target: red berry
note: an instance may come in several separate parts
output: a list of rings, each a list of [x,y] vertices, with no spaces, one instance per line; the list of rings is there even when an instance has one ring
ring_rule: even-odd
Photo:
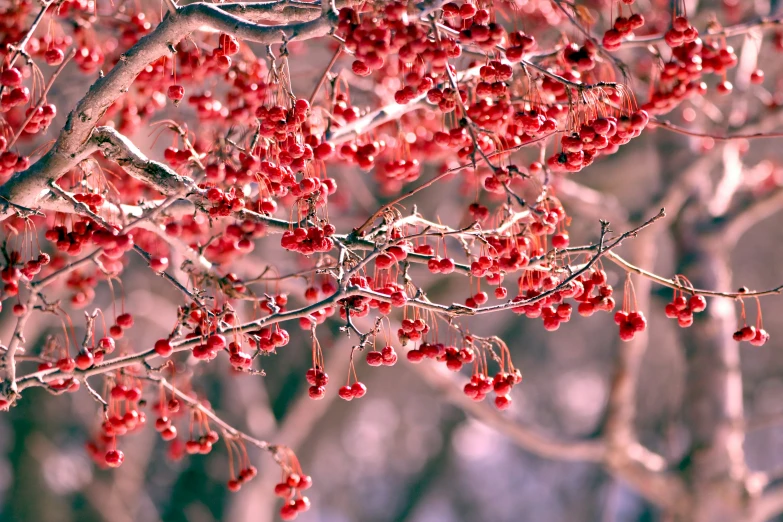
[[[15,67],[11,67],[6,69],[0,73],[0,84],[7,87],[15,87],[20,86],[23,80],[23,76],[20,70]]]
[[[172,85],[168,87],[167,94],[168,98],[177,103],[184,98],[185,91],[183,85]]]
[[[500,410],[505,410],[511,407],[512,401],[510,397],[506,396],[496,396],[494,402],[495,406]]]
[[[81,351],[74,360],[76,368],[81,370],[85,370],[89,368],[93,365],[94,361],[94,357],[90,352],[86,351]]]
[[[173,348],[169,340],[165,339],[161,339],[156,342],[154,346],[154,350],[158,355],[162,357],[166,357],[170,356],[173,351]]]
[[[341,387],[338,391],[338,396],[343,399],[347,401],[351,401],[354,397],[353,394],[352,387],[348,385],[346,385]]]
[[[693,295],[689,300],[688,306],[692,311],[697,313],[702,311],[706,309],[707,304],[706,300],[703,296],[699,295]]]
[[[570,241],[568,233],[559,233],[552,236],[552,245],[554,248],[563,249],[568,247]]]
[[[48,65],[53,66],[60,65],[64,60],[65,55],[63,51],[57,48],[51,48],[46,51],[44,56],[45,60]]]
[[[123,463],[124,459],[124,455],[122,451],[118,450],[110,450],[105,454],[104,459],[107,465],[114,468],[119,467]]]
[[[381,352],[376,351],[372,351],[367,353],[366,358],[368,365],[373,366],[381,366],[383,363],[383,358]]]
[[[362,382],[356,382],[351,386],[351,390],[353,398],[362,398],[367,392],[367,388]]]

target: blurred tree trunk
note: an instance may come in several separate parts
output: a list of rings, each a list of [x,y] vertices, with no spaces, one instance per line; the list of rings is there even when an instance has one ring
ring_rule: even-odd
[[[683,421],[690,437],[688,452],[680,465],[682,474],[691,494],[691,502],[681,520],[692,522],[740,522],[748,519],[747,505],[750,500],[745,485],[747,472],[744,455],[743,404],[742,379],[740,367],[740,344],[731,339],[736,327],[736,318],[731,300],[710,300],[707,311],[696,315],[694,325],[681,331],[686,367],[685,395],[683,399]],[[699,288],[732,289],[729,245],[719,237],[708,230],[711,219],[703,210],[705,206],[699,205],[699,209],[686,207],[676,232],[676,259],[681,260],[677,273],[687,274],[694,286]]]

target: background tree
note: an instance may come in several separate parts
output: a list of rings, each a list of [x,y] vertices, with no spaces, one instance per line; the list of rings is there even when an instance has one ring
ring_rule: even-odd
[[[765,521],[783,512],[783,494],[775,454],[781,362],[775,347],[780,280],[774,264],[780,232],[769,219],[783,202],[779,169],[781,19],[775,3],[623,1],[400,2],[102,3],[67,1],[5,3],[0,28],[5,46],[0,81],[4,329],[0,389],[5,448],[2,515],[13,520],[255,520],[303,516],[327,520],[586,520]]]

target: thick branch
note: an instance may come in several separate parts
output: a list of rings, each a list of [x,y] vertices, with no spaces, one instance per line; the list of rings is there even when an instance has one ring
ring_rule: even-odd
[[[261,26],[232,15],[211,4],[195,3],[178,9],[176,13],[168,14],[160,24],[127,52],[121,56],[119,61],[109,73],[96,81],[70,114],[55,144],[43,157],[25,171],[16,174],[0,188],[0,198],[28,207],[34,207],[36,202],[48,192],[48,185],[64,174],[93,152],[87,142],[93,135],[95,126],[108,108],[129,89],[136,78],[147,65],[169,54],[170,49],[189,34],[204,27],[234,35],[243,40],[267,44],[281,43],[285,41],[301,40],[326,35],[336,21],[336,13],[329,12],[309,21],[279,26]],[[3,215],[10,215],[10,208]]]
[[[733,213],[729,214],[722,228],[722,233],[726,240],[732,244],[736,243],[744,233],[758,223],[772,216],[781,210],[783,206],[783,188],[778,188],[771,192],[767,195],[759,199],[749,201],[744,205],[740,205]]]
[[[494,409],[484,404],[476,402],[465,395],[456,384],[442,368],[423,364],[409,365],[411,369],[431,386],[439,391],[445,398],[481,421],[509,438],[520,447],[542,457],[559,460],[597,462],[601,462],[604,457],[605,448],[602,442],[597,440],[571,441],[559,441],[513,421]]]

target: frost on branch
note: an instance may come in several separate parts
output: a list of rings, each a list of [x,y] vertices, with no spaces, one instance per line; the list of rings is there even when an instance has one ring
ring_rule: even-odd
[[[631,224],[589,219],[575,237],[589,236],[585,244],[573,246],[567,184],[578,187],[581,171],[596,168],[654,128],[714,140],[773,136],[760,129],[745,135],[713,135],[673,124],[662,117],[734,90],[727,75],[742,63],[727,38],[776,25],[772,19],[722,28],[714,21],[704,28],[677,3],[662,16],[626,0],[596,10],[571,2],[530,1],[522,11],[514,2],[362,2],[168,3],[161,22],[154,6],[65,0],[41,6],[13,1],[2,15],[25,23],[0,25],[6,48],[0,78],[0,200],[3,204],[2,299],[15,317],[15,329],[1,352],[0,408],[8,410],[38,387],[56,395],[87,390],[102,411],[87,450],[98,466],[116,468],[134,456],[121,450],[124,436],[153,424],[175,459],[226,447],[229,491],[237,491],[257,474],[248,445],[269,453],[283,472],[273,492],[284,500],[279,516],[289,521],[311,506],[303,492],[313,483],[291,450],[259,439],[225,421],[200,392],[199,369],[208,363],[257,380],[276,370],[274,357],[304,348],[311,359],[301,378],[309,399],[359,400],[374,391],[361,376],[402,362],[466,374],[449,399],[498,423],[497,410],[508,410],[526,369],[514,366],[515,345],[482,330],[476,316],[507,312],[537,320],[550,332],[575,318],[612,314],[621,340],[630,343],[619,359],[606,425],[594,445],[567,453],[600,463],[660,506],[679,510],[689,493],[661,456],[641,446],[633,430],[634,381],[650,315],[666,316],[687,329],[711,313],[706,297],[736,300],[742,321],[732,339],[761,347],[771,338],[762,325],[760,297],[781,292],[698,288],[684,275],[664,278],[619,256],[618,248],[659,235],[666,209],[678,217],[687,198],[676,191],[693,182],[685,174]],[[126,309],[127,274],[136,267],[177,291],[167,325],[150,341],[137,323],[139,310]],[[659,311],[641,309],[634,283],[672,288],[673,299]],[[710,223],[714,236],[742,229],[755,213],[751,204]],[[352,347],[341,359],[326,358],[329,321]],[[57,89],[66,77],[90,84],[80,101]],[[556,452],[538,438],[512,431],[523,446],[552,457]],[[460,289],[460,303],[432,299],[441,280]],[[764,85],[762,69],[741,67],[739,85]],[[47,320],[63,328],[36,348],[35,337]],[[438,190],[461,210],[438,216]],[[746,324],[745,302],[757,301],[757,325]],[[348,369],[331,383],[326,361]],[[622,297],[612,287],[613,271],[625,276]],[[310,76],[297,75],[297,60],[306,61]],[[493,409],[474,406],[489,397]],[[58,131],[57,114],[67,115]]]

